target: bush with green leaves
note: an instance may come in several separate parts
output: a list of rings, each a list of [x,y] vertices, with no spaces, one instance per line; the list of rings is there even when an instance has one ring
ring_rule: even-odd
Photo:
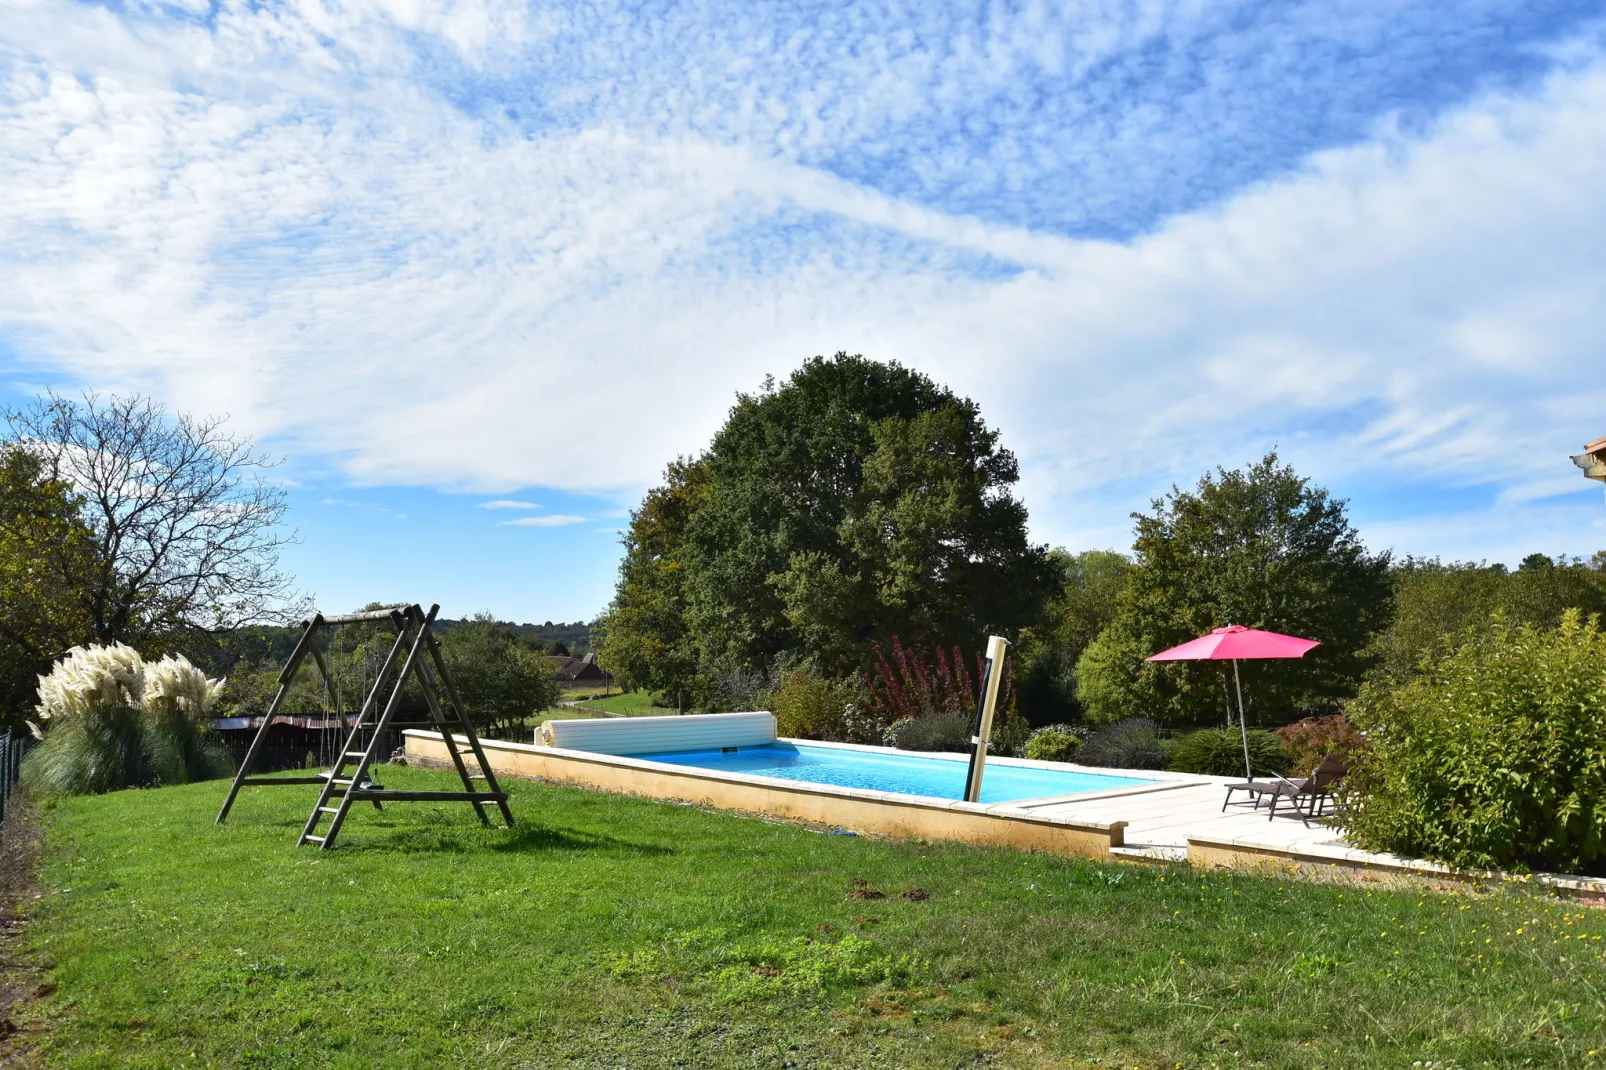
[[[822,740],[847,740],[855,734],[852,716],[863,701],[862,689],[854,678],[835,680],[826,677],[810,662],[781,671],[776,689],[769,697],[769,705],[776,718],[778,734],[783,737]]]
[[[1463,867],[1606,874],[1606,637],[1597,624],[1571,609],[1555,629],[1513,623],[1498,614],[1486,627],[1465,633],[1450,650],[1401,687],[1364,691],[1349,713],[1367,741],[1355,754],[1343,790],[1349,838],[1363,848],[1432,858]]]
[[[1083,747],[1083,739],[1070,726],[1057,724],[1039,729],[1032,733],[1024,748],[1024,755],[1027,759],[1067,762],[1072,761]]]
[[[210,736],[210,713],[223,686],[221,681],[209,679],[180,655],[147,664],[133,648],[120,645],[75,647],[40,681],[37,720],[29,725],[42,741],[23,764],[22,778],[31,791],[44,796],[100,793],[128,787],[183,783],[229,775],[233,767],[223,747]]]
[[[989,753],[1000,756],[1022,757],[1032,732],[1031,725],[1016,706],[1012,703],[1007,707],[996,712],[989,742]]]
[[[1163,769],[1167,767],[1167,758],[1155,722],[1146,718],[1136,717],[1125,719],[1099,729],[1091,734],[1078,753],[1079,764],[1113,768],[1142,769]]]
[[[1215,776],[1241,776],[1245,769],[1245,739],[1238,729],[1205,729],[1186,734],[1169,747],[1169,768],[1176,771]],[[1289,772],[1291,755],[1288,747],[1275,732],[1256,728],[1247,733],[1250,764],[1255,776],[1284,775]]]

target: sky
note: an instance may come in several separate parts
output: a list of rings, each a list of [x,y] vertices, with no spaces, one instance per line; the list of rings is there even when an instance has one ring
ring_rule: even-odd
[[[0,0],[0,403],[16,405],[45,390],[143,391],[176,410],[223,415],[279,458],[298,539],[283,563],[330,610],[394,597],[521,621],[590,619],[608,602],[629,510],[673,458],[703,449],[738,393],[838,349],[907,363],[972,398],[1019,459],[1034,540],[1078,549],[1128,547],[1133,509],[1217,465],[1239,467],[1271,449],[1342,499],[1373,550],[1510,563],[1532,552],[1587,555],[1606,547],[1606,501],[1567,459],[1606,429],[1606,81],[1606,18],[1597,1],[866,4],[797,2],[515,4],[392,0],[118,3]]]

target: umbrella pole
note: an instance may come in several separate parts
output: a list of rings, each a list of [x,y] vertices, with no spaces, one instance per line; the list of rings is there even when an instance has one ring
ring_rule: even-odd
[[[1253,776],[1248,741],[1244,707],[1241,690],[1241,681],[1239,675],[1238,660],[1233,658],[1234,680],[1237,693],[1239,712],[1239,719],[1242,737],[1247,779],[1252,780]]]

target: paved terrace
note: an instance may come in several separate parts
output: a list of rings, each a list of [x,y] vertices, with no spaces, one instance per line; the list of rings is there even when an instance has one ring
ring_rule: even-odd
[[[1402,859],[1355,850],[1345,843],[1339,832],[1317,821],[1305,822],[1286,799],[1280,802],[1276,816],[1271,818],[1269,804],[1254,808],[1247,793],[1235,792],[1232,805],[1222,810],[1227,784],[1243,778],[1180,776],[1148,770],[1089,769],[1085,771],[1164,780],[1153,789],[1016,802],[1005,805],[1032,813],[1099,822],[1126,821],[1125,846],[1116,852],[1130,856],[1181,860],[1187,857],[1189,840],[1261,849],[1331,861],[1374,862],[1397,867]]]

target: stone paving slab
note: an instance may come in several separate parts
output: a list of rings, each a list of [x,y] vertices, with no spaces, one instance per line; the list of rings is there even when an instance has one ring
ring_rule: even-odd
[[[1226,779],[1215,778],[1167,791],[1109,799],[1081,801],[1070,800],[1033,808],[1034,813],[1084,820],[1127,821],[1126,842],[1129,846],[1185,849],[1192,838],[1279,849],[1342,845],[1341,833],[1316,821],[1307,822],[1291,808],[1281,808],[1273,818],[1266,806],[1233,805],[1222,811]]]

